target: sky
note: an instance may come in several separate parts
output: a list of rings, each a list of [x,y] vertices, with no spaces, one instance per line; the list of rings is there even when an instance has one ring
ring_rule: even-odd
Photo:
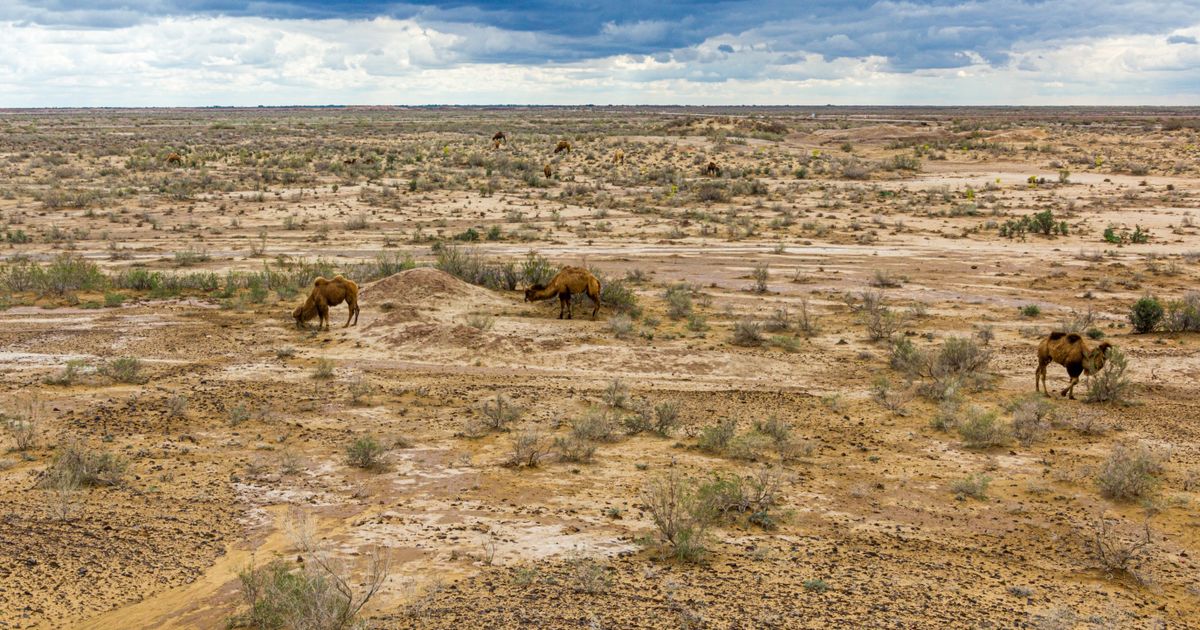
[[[915,0],[774,1],[764,0],[457,1],[241,0],[0,0],[0,107],[508,104],[881,105],[1200,105],[1200,0],[1129,1]]]

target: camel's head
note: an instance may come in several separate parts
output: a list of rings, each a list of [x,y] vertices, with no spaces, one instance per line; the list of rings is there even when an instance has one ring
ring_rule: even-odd
[[[1107,342],[1103,342],[1091,351],[1090,355],[1086,364],[1088,374],[1094,373],[1102,369],[1106,363],[1108,350],[1113,347],[1111,343]]]
[[[525,290],[524,302],[530,302],[534,301],[534,297],[537,292],[543,290],[545,287],[541,284],[535,284]]]

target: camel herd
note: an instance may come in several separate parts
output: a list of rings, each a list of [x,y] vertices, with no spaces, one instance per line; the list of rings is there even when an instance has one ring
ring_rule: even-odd
[[[503,146],[508,146],[508,135],[504,130],[495,131],[491,139],[493,150],[498,150]],[[558,141],[552,151],[551,155],[557,155],[561,153],[568,154],[572,152],[573,146],[570,141],[564,139]],[[612,153],[611,164],[618,166],[626,164],[626,155],[624,150],[618,148]],[[714,161],[710,161],[702,172],[706,175],[712,177],[720,177],[721,169]],[[546,163],[543,169],[544,175],[548,178],[552,177],[553,170],[550,164]]]
[[[1104,367],[1112,344],[1103,342],[1091,349],[1078,333],[1053,332],[1041,341],[1037,349],[1038,363],[1035,374],[1035,390],[1050,395],[1046,381],[1047,366],[1052,362],[1065,366],[1070,380],[1069,385],[1060,391],[1060,395],[1074,400],[1074,390],[1081,375],[1091,376]],[[321,277],[315,279],[311,290],[304,303],[293,310],[292,315],[298,328],[303,328],[313,317],[319,317],[318,329],[329,329],[329,308],[346,302],[349,312],[345,327],[357,324],[360,308],[358,302],[358,284],[338,274],[331,280]],[[534,284],[524,291],[524,302],[535,302],[558,297],[560,304],[559,319],[573,319],[573,295],[587,295],[593,305],[592,317],[594,321],[601,306],[600,283],[594,274],[582,267],[565,266],[546,284]]]

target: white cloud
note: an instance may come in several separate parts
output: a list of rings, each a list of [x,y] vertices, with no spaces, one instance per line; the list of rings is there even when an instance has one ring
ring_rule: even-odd
[[[697,44],[651,55],[621,54],[568,63],[526,64],[476,61],[490,53],[533,46],[538,35],[481,25],[432,26],[413,20],[280,20],[246,17],[166,17],[110,29],[54,28],[12,22],[0,23],[0,107],[96,105],[108,106],[479,103],[844,104],[1059,104],[1194,104],[1200,92],[1200,46],[1165,44],[1200,36],[1200,25],[1164,33],[1013,44],[1003,63],[990,63],[976,50],[964,49],[955,54],[966,66],[898,73],[886,56],[851,53],[856,43],[840,35],[831,39],[846,55],[829,57],[789,45],[779,28],[713,36]],[[606,24],[618,39],[652,38],[663,23]]]

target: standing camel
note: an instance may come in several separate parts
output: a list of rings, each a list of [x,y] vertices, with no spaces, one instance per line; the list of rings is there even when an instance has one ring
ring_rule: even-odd
[[[1049,396],[1049,391],[1045,381],[1048,364],[1053,361],[1065,367],[1071,379],[1069,385],[1061,391],[1060,395],[1074,399],[1073,391],[1081,374],[1091,375],[1103,368],[1107,358],[1107,351],[1113,346],[1107,342],[1103,342],[1093,349],[1089,349],[1081,336],[1075,333],[1053,332],[1042,340],[1038,348],[1038,365],[1035,375],[1035,390],[1044,392]]]
[[[536,284],[525,291],[525,302],[531,302],[549,299],[557,296],[560,301],[560,310],[559,319],[563,319],[564,311],[567,319],[573,319],[572,295],[586,293],[594,305],[591,319],[595,319],[601,304],[600,299],[600,285],[598,279],[584,268],[571,266],[562,268],[551,280],[547,285]]]

